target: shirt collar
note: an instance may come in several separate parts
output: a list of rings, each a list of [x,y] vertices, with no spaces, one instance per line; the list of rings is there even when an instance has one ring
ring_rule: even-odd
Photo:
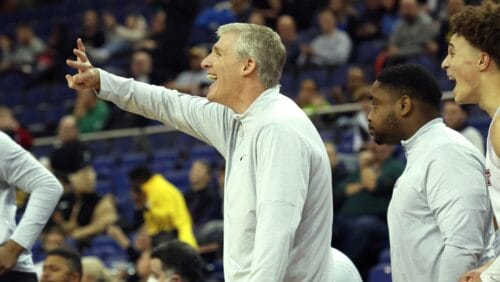
[[[402,140],[401,143],[405,150],[408,151],[415,147],[418,142],[421,138],[419,138],[427,133],[427,132],[436,127],[444,124],[442,118],[436,118],[431,120],[425,124],[412,136],[408,139],[406,140]]]
[[[234,119],[238,120],[242,123],[248,122],[258,115],[267,108],[268,102],[279,94],[280,86],[278,85],[267,89],[258,96],[257,98],[249,107],[244,113],[240,114],[235,114]]]

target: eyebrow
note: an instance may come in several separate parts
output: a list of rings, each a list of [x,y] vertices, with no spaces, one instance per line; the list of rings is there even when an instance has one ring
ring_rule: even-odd
[[[218,47],[217,46],[213,46],[212,49],[212,51],[217,53],[221,53],[222,50]]]

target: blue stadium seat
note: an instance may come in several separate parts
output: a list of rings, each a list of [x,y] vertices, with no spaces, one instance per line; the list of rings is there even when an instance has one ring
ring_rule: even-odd
[[[292,98],[296,96],[297,94],[298,89],[297,78],[295,74],[296,73],[291,73],[287,72],[282,74],[280,82],[281,86],[280,92],[285,95]]]
[[[147,156],[146,154],[142,153],[128,153],[124,154],[121,160],[122,162],[121,167],[131,169],[136,166],[146,164]]]
[[[112,181],[108,180],[98,180],[96,184],[96,192],[97,194],[102,196],[103,195],[113,193],[113,185]]]
[[[305,69],[301,70],[299,74],[297,79],[299,83],[298,87],[300,87],[300,83],[304,80],[309,79],[314,80],[319,88],[325,87],[328,83],[327,79],[328,69],[325,67],[321,68],[317,68]]]

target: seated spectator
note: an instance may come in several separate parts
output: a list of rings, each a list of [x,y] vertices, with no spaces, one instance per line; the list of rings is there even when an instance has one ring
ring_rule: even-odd
[[[110,114],[108,106],[106,102],[97,98],[97,96],[91,91],[78,91],[73,112],[73,114],[76,118],[78,122],[78,126],[80,133],[88,133],[102,130],[107,124]]]
[[[84,257],[81,259],[82,267],[82,282],[113,282],[112,277],[110,272],[99,258],[95,257]]]
[[[409,58],[427,54],[434,55],[437,53],[438,49],[437,43],[433,41],[434,36],[436,35],[437,31],[433,24],[432,18],[425,12],[420,10],[417,0],[402,0],[400,9],[401,17],[395,24],[394,30],[389,39],[389,45],[386,53],[387,59],[386,65],[389,65],[404,62]]]
[[[79,140],[79,133],[76,119],[70,115],[62,117],[59,123],[57,131],[57,140],[54,145],[54,149],[50,155],[50,167],[63,184],[68,184],[69,180],[69,175],[84,169],[90,172],[92,170],[89,166],[92,158],[92,153],[86,144]]]
[[[348,24],[347,29],[348,33],[353,41],[356,45],[362,42],[379,40],[383,39],[382,31],[381,26],[382,19],[384,15],[384,8],[382,4],[382,0],[364,0],[362,7],[359,11]]]
[[[318,18],[321,31],[321,34],[315,37],[310,44],[308,44],[301,46],[301,54],[299,58],[299,65],[328,66],[338,65],[346,63],[351,52],[352,44],[350,37],[347,33],[337,28],[336,18],[330,10],[326,8],[319,13]]]
[[[80,282],[82,278],[82,268],[81,259],[79,254],[71,250],[62,248],[58,248],[49,252],[44,262],[43,268],[43,272],[41,282]]]
[[[144,39],[140,40],[134,44],[134,50],[146,50],[152,52],[158,49],[161,45],[164,40],[166,29],[166,18],[167,16],[165,12],[160,10],[153,14],[150,24],[149,32]]]
[[[194,282],[201,281],[202,277],[203,265],[200,257],[192,246],[180,241],[175,240],[173,241],[167,242],[160,245],[151,252],[151,272],[153,277],[159,281],[179,281]]]
[[[483,156],[485,153],[485,145],[484,138],[478,130],[474,127],[467,124],[470,109],[468,105],[464,105],[458,104],[452,99],[448,99],[443,102],[442,106],[443,118],[446,125],[451,128],[459,132],[477,148]]]
[[[437,54],[437,58],[442,58],[446,57],[448,50],[448,44],[451,36],[450,31],[450,20],[453,15],[461,11],[466,5],[465,0],[447,0],[446,11],[443,16],[439,20],[439,31],[435,39],[439,47],[439,50]]]
[[[64,232],[60,227],[56,225],[52,225],[47,227],[45,231],[41,235],[41,246],[45,256],[51,251],[55,249],[65,247],[65,236]],[[38,279],[40,280],[42,275],[43,269],[43,261],[45,258],[44,256],[41,261],[35,263],[35,268]]]
[[[124,25],[119,24],[111,13],[107,12],[103,14],[103,21],[105,29],[105,33],[106,43],[102,46],[98,48],[90,48],[88,51],[89,55],[94,59],[94,61],[102,63],[107,61],[116,54],[130,50],[135,43],[140,41],[147,36],[147,25],[146,21],[142,15],[132,13],[127,15]]]
[[[306,79],[301,82],[298,96],[296,101],[298,105],[303,109],[306,114],[310,115],[316,113],[320,110],[323,109],[329,105],[328,103],[319,90],[314,80],[310,79]]]
[[[222,214],[221,209],[221,200],[216,188],[212,184],[212,170],[210,165],[206,162],[202,160],[195,160],[193,163],[189,172],[189,179],[190,185],[188,190],[184,195],[195,227],[200,228],[209,221],[216,219],[220,219]]]
[[[16,28],[16,44],[12,56],[12,60],[13,64],[20,68],[24,72],[31,73],[33,68],[36,64],[38,55],[42,54],[45,51],[46,47],[45,43],[35,34],[31,25],[27,24],[19,24]]]
[[[354,93],[360,89],[364,87],[368,86],[365,73],[363,69],[357,66],[351,66],[348,68],[346,80],[344,85],[334,87],[331,92],[331,97],[335,104],[340,104],[353,102],[355,101],[354,97]]]
[[[27,130],[23,128],[13,115],[11,110],[4,106],[0,106],[0,130],[1,130],[8,135],[26,150],[30,150],[33,144],[33,139],[31,134]]]
[[[10,37],[4,34],[0,34],[0,72],[7,71],[13,68],[13,58],[12,54],[14,49],[14,45]]]
[[[347,31],[348,27],[354,19],[356,17],[357,13],[350,3],[352,1],[344,0],[330,0],[328,3],[328,7],[334,15],[336,19],[337,28],[344,31]]]
[[[131,192],[132,199],[136,209],[142,211],[146,230],[149,235],[152,236],[153,246],[157,246],[160,242],[178,238],[180,240],[185,242],[194,247],[198,247],[193,232],[191,217],[182,193],[172,184],[159,174],[154,174],[146,167],[140,166],[133,169],[129,172],[129,179],[132,187]]]
[[[260,25],[266,25],[266,20],[262,12],[255,10],[253,11],[252,11],[247,20],[248,24],[249,23]]]
[[[91,49],[96,48],[102,47],[106,43],[106,39],[103,30],[101,29],[101,25],[97,11],[91,9],[84,11],[83,18],[83,31],[77,36],[85,42],[86,47]]]
[[[151,81],[154,80],[151,76],[153,72],[153,62],[151,56],[148,52],[142,51],[135,51],[132,55],[130,65],[130,75],[137,81],[148,83],[157,84],[161,81]]]
[[[292,72],[296,70],[297,65],[297,61],[300,54],[300,49],[301,43],[298,34],[296,24],[294,18],[289,15],[283,15],[277,18],[276,29],[285,47],[286,51],[286,59],[284,68],[283,72]]]
[[[384,0],[383,2],[383,6],[385,11],[381,21],[381,27],[382,33],[385,38],[389,38],[390,36],[394,31],[395,26],[399,18],[399,1],[397,0]]]
[[[165,86],[168,88],[175,89],[183,93],[188,93],[193,95],[197,95],[204,96],[206,89],[211,82],[207,77],[207,72],[201,66],[202,61],[208,54],[207,50],[203,47],[196,46],[191,48],[190,48],[188,53],[189,57],[189,69],[181,72],[174,81],[168,82]]]
[[[87,146],[78,140],[78,132],[75,119],[71,116],[66,116],[61,119],[58,129],[58,138],[61,143],[50,156],[50,164],[55,173],[65,188],[65,192],[58,205],[52,218],[53,222],[60,225],[68,236],[76,240],[80,248],[84,247],[92,237],[105,231],[106,227],[116,221],[118,217],[112,195],[98,196],[95,191],[96,183],[96,175],[95,171],[90,164],[91,156]]]

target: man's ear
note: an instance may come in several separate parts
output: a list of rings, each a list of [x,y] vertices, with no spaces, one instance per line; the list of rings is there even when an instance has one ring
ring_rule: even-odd
[[[413,103],[410,97],[406,95],[404,95],[400,98],[399,102],[398,109],[401,116],[405,117],[409,115],[412,109],[413,105]]]
[[[491,58],[487,53],[483,52],[481,52],[479,56],[478,63],[477,61],[477,66],[479,70],[479,71],[483,71],[488,68],[491,62]]]
[[[242,70],[242,74],[245,76],[251,74],[256,68],[256,62],[254,59],[250,58],[245,60],[244,65]]]

